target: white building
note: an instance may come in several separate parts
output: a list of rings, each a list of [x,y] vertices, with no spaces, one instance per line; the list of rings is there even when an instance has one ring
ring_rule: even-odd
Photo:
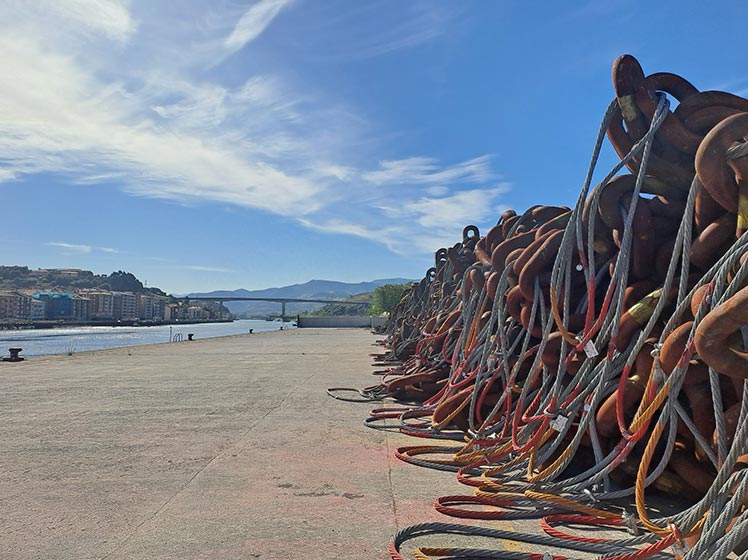
[[[32,321],[44,320],[46,316],[46,302],[42,300],[34,298],[31,298],[30,317]]]

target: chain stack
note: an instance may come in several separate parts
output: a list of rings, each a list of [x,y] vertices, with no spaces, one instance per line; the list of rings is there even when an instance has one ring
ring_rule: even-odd
[[[456,472],[459,480],[474,489],[473,495],[440,497],[436,509],[451,516],[481,519],[539,518],[548,538],[447,524],[423,524],[400,531],[389,546],[392,559],[402,558],[400,548],[407,539],[439,534],[492,536],[597,553],[616,559],[661,557],[702,558],[726,558],[730,552],[748,558],[743,541],[748,535],[748,387],[748,236],[748,99],[717,91],[700,91],[682,77],[665,72],[646,76],[634,57],[624,54],[613,65],[615,99],[606,112],[584,186],[574,208],[536,206],[520,214],[508,210],[483,237],[475,226],[466,226],[461,243],[436,252],[436,265],[408,290],[386,326],[388,351],[378,359],[397,364],[382,371],[382,383],[361,393],[375,400],[387,395],[420,404],[372,411],[368,426],[393,430],[385,418],[400,418],[395,428],[412,435],[457,441],[461,444],[400,447],[396,456],[411,463]],[[446,548],[419,548],[415,558],[540,558],[520,552]],[[605,542],[571,535],[557,527],[565,523],[620,527],[638,535]],[[668,517],[658,517],[648,505],[648,497],[660,490],[688,501]],[[598,156],[606,135],[621,161],[591,189]],[[608,505],[611,500],[634,497],[635,513]]]

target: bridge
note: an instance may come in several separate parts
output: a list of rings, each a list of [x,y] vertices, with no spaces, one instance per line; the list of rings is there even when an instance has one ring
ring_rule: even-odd
[[[281,304],[281,317],[286,318],[286,303],[324,303],[326,304],[335,303],[345,305],[353,305],[369,307],[372,303],[368,302],[356,302],[343,300],[327,299],[294,298],[272,297],[182,297],[184,298],[176,298],[181,301],[206,301],[217,302],[221,305],[227,301],[263,301],[276,302]]]

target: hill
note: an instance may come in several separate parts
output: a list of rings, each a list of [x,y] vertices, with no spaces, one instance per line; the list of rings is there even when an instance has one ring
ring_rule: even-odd
[[[0,266],[0,290],[48,291],[74,291],[82,289],[100,289],[166,296],[164,292],[158,288],[152,287],[147,287],[131,273],[119,270],[108,275],[95,274],[91,271],[78,269],[40,269],[32,270],[25,266]]]
[[[272,297],[310,299],[345,299],[354,295],[372,291],[383,284],[397,284],[406,283],[412,281],[404,278],[390,278],[357,283],[349,283],[325,280],[312,280],[306,283],[259,290],[238,289],[233,291],[221,290],[204,293],[189,293],[188,297]],[[280,304],[272,302],[226,302],[226,306],[238,317],[261,316],[280,313]],[[288,303],[286,309],[287,314],[295,314],[314,310],[324,305],[313,303]]]
[[[369,308],[364,306],[345,305],[338,303],[330,303],[305,314],[316,317],[342,316],[359,315],[363,315],[367,313]],[[345,299],[345,301],[365,303],[371,305],[373,298],[373,292],[364,292],[366,293],[356,294]]]

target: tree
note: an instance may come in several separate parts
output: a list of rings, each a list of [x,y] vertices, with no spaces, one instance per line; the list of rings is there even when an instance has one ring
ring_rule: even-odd
[[[117,291],[139,293],[143,293],[143,284],[131,273],[119,270],[119,271],[111,273],[109,277],[109,282],[112,290]]]
[[[409,286],[406,284],[385,284],[378,287],[374,290],[370,313],[375,314],[390,313],[397,306],[401,299],[404,291]]]

